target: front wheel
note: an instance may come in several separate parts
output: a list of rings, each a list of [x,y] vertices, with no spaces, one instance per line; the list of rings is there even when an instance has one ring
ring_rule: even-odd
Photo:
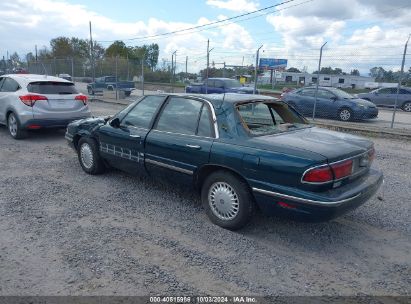
[[[90,95],[94,95],[94,93],[93,89],[89,87],[88,90],[88,94]]]
[[[254,200],[246,183],[229,172],[223,171],[217,171],[207,177],[202,187],[201,196],[202,203],[207,215],[213,223],[227,229],[234,230],[240,229],[250,221],[255,207]]]
[[[99,174],[103,172],[105,167],[103,162],[99,154],[98,144],[93,139],[87,138],[80,138],[78,145],[78,158],[82,168],[86,173],[93,175]]]
[[[27,132],[24,130],[22,128],[19,121],[17,116],[13,113],[10,113],[7,118],[7,125],[9,132],[10,135],[15,139],[21,139],[26,137],[27,136]]]
[[[343,108],[339,111],[338,116],[339,120],[344,121],[349,121],[353,119],[353,114],[351,110],[347,108]]]
[[[411,112],[411,102],[407,102],[403,104],[402,109],[406,112]]]

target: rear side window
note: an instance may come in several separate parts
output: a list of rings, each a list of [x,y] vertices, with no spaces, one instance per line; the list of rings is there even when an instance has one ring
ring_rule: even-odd
[[[163,131],[166,131],[176,133],[192,135],[196,134],[199,117],[202,106],[202,102],[194,100],[177,97],[172,97],[167,104],[164,109],[157,123],[156,129]]]
[[[73,83],[58,82],[46,81],[42,81],[38,82],[33,82],[29,83],[27,87],[28,91],[32,93],[45,94],[61,94],[59,95],[68,94],[78,94],[78,92],[75,87]]]
[[[18,83],[14,80],[6,77],[3,82],[0,91],[3,92],[16,92],[20,87]]]

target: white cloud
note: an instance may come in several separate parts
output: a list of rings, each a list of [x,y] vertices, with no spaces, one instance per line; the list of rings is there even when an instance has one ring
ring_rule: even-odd
[[[224,48],[252,47],[253,41],[248,31],[240,25],[232,24],[210,30],[173,35],[159,38],[127,41],[127,38],[157,35],[162,33],[179,30],[209,23],[215,21],[201,16],[195,23],[179,22],[173,22],[151,18],[146,22],[141,21],[131,22],[119,22],[92,11],[84,5],[71,4],[65,1],[39,0],[34,1],[28,0],[13,0],[12,2],[0,1],[0,30],[2,34],[0,41],[0,49],[5,53],[7,49],[10,53],[16,51],[23,56],[30,51],[34,53],[34,46],[37,45],[39,49],[49,45],[50,40],[59,36],[74,37],[89,39],[89,19],[92,23],[93,39],[100,41],[123,40],[129,45],[140,45],[150,43],[158,43],[160,48],[159,63],[163,57],[171,61],[171,53],[177,49],[178,61],[184,62],[185,56],[189,56],[189,70],[196,71],[203,65],[202,59],[206,54],[206,42],[208,38],[212,41],[224,41]],[[216,20],[226,17],[220,14]],[[111,43],[102,43],[106,47]]]
[[[258,3],[254,1],[242,0],[207,0],[206,4],[215,7],[222,9],[239,12],[249,12],[254,11],[258,9],[259,5]]]
[[[281,35],[282,43],[282,48],[269,46],[275,56],[289,58],[289,66],[295,66],[301,69],[305,66],[311,71],[317,69],[319,49],[322,44],[327,41],[322,64],[324,66],[339,67],[348,72],[355,67],[366,73],[370,66],[378,65],[390,69],[397,69],[401,61],[402,46],[405,41],[407,33],[411,32],[411,3],[407,0],[395,0],[388,2],[381,0],[316,0],[316,1],[284,10],[266,17],[267,22]]]

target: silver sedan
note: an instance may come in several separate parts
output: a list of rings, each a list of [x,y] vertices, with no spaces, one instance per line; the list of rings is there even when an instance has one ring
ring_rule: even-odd
[[[90,112],[87,102],[87,96],[79,93],[72,82],[59,78],[45,75],[23,74],[11,74],[0,76],[0,123],[7,126],[10,134],[13,138],[18,139],[24,138],[27,134],[27,130],[46,128],[54,128],[65,127],[73,120],[90,117]]]

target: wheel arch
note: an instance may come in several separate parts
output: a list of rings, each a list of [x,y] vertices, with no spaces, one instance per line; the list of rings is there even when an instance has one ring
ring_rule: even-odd
[[[201,186],[202,184],[209,175],[217,171],[224,171],[228,172],[232,174],[247,184],[248,187],[251,194],[252,194],[252,189],[246,178],[241,174],[237,171],[229,167],[223,165],[211,164],[206,164],[196,171],[194,177],[193,181],[194,183],[194,187],[197,191],[201,191]]]

